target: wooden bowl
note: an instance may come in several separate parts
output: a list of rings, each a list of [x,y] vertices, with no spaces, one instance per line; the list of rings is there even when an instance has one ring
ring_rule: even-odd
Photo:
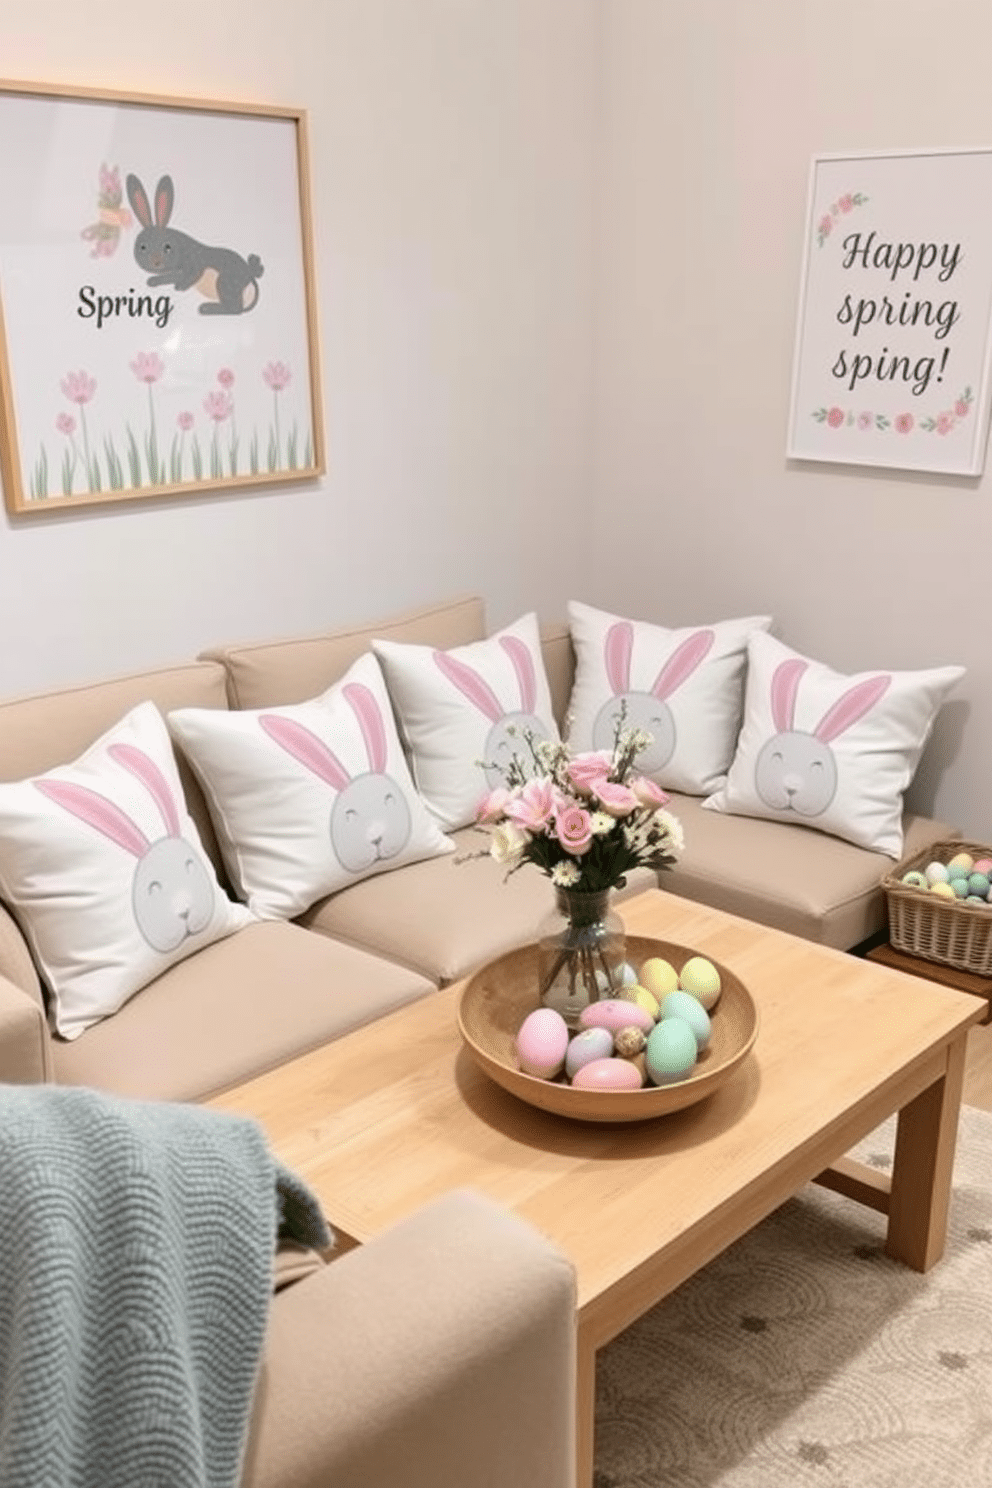
[[[721,997],[711,1012],[712,1037],[690,1074],[680,1081],[628,1091],[593,1091],[573,1088],[562,1080],[549,1081],[523,1073],[518,1067],[514,1047],[515,1036],[526,1015],[540,1005],[537,989],[537,947],[530,945],[504,955],[476,972],[466,983],[459,1005],[458,1024],[466,1049],[489,1077],[526,1103],[573,1119],[590,1122],[633,1122],[661,1116],[703,1100],[728,1080],[750,1051],[758,1031],[758,1013],[752,997],[738,977],[719,962],[713,962],[721,976]],[[627,936],[627,959],[637,966],[650,957],[663,957],[679,971],[688,959],[699,952],[666,941]]]

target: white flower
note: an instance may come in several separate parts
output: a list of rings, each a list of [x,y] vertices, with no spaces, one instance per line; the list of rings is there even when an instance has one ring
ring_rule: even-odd
[[[572,860],[562,860],[554,865],[549,875],[552,882],[559,887],[566,888],[574,886],[581,878],[581,868]]]
[[[677,851],[681,852],[684,848],[684,835],[681,821],[667,810],[661,809],[654,813],[654,820],[664,831]]]
[[[600,811],[590,813],[590,827],[593,835],[605,835],[611,831],[615,823],[615,818],[606,812]]]
[[[492,831],[490,854],[497,863],[506,866],[512,866],[521,859],[529,841],[529,834],[517,827],[514,823],[507,821],[499,824]]]

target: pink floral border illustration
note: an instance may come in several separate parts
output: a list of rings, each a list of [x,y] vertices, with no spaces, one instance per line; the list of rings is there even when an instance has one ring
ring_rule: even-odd
[[[832,429],[855,428],[861,432],[876,430],[906,435],[915,432],[948,434],[970,413],[974,395],[969,385],[960,394],[950,409],[943,410],[937,414],[918,417],[906,410],[894,417],[868,410],[845,409],[838,405],[822,406],[812,411],[812,419]]]
[[[870,198],[862,192],[844,193],[821,216],[817,225],[817,246],[821,248],[831,235],[834,222],[841,216],[866,203]]]

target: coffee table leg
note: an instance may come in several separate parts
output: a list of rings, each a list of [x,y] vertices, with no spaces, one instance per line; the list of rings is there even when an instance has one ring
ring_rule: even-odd
[[[583,1335],[581,1324],[578,1329],[576,1372],[576,1488],[593,1488],[594,1470],[594,1437],[596,1382],[596,1350]]]
[[[966,1054],[966,1031],[948,1048],[946,1074],[904,1107],[899,1114],[888,1211],[886,1254],[920,1271],[926,1271],[943,1255]]]

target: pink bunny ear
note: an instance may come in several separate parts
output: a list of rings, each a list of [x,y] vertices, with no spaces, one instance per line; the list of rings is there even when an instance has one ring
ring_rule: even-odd
[[[604,646],[604,661],[608,680],[614,694],[619,695],[629,691],[630,667],[633,638],[633,625],[627,621],[620,621],[611,626],[607,633]]]
[[[137,858],[141,858],[150,846],[149,840],[130,818],[112,802],[86,787],[68,782],[41,779],[32,782],[42,794]]]
[[[530,649],[519,637],[502,636],[499,643],[510,659],[516,673],[520,693],[522,710],[527,713],[534,714],[537,694],[535,669]]]
[[[651,690],[658,699],[664,700],[697,669],[711,649],[715,640],[715,632],[711,629],[705,629],[693,633],[682,642],[661,669]]]
[[[884,695],[893,680],[890,674],[882,674],[856,684],[840,697],[827,711],[814,731],[815,736],[824,742],[829,743],[867,713],[876,702]]]
[[[260,714],[259,725],[279,746],[318,777],[340,792],[350,783],[350,776],[328,746],[308,729],[294,720],[277,715]]]
[[[173,181],[169,175],[164,175],[158,181],[155,193],[155,220],[157,226],[163,227],[168,224],[172,211],[174,199]]]
[[[443,675],[466,697],[494,723],[504,716],[504,709],[488,684],[470,667],[441,650],[435,650],[432,655],[436,665]]]
[[[372,770],[380,774],[385,772],[387,756],[387,747],[384,723],[377,700],[369,688],[359,683],[348,683],[341,691],[355,713],[361,728]]]
[[[165,777],[155,762],[143,751],[135,746],[125,743],[114,743],[108,746],[108,754],[119,764],[142,782],[157,804],[169,834],[174,837],[180,836],[180,820],[174,796]]]
[[[793,727],[795,706],[799,683],[808,667],[808,662],[800,658],[791,658],[779,664],[773,675],[771,683],[771,707],[774,725],[778,732],[789,732]]]

